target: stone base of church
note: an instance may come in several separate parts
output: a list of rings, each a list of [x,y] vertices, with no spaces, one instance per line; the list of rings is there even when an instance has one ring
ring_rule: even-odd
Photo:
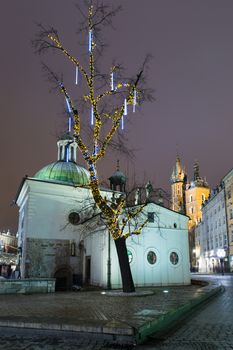
[[[23,294],[44,293],[51,293],[55,292],[55,284],[56,280],[54,279],[46,279],[42,278],[38,279],[32,279],[28,278],[30,279],[24,279],[10,280],[4,279],[6,280],[0,280],[0,294],[18,294],[16,293]]]

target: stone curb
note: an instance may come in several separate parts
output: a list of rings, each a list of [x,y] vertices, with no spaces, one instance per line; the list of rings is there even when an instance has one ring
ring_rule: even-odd
[[[160,316],[155,320],[150,321],[145,323],[137,329],[135,329],[135,341],[137,344],[142,343],[151,335],[159,335],[167,331],[173,327],[173,322],[180,320],[186,316],[196,307],[200,305],[209,299],[217,295],[224,290],[223,285],[217,285],[213,283],[210,283],[203,288],[203,293],[201,296],[191,300],[187,303],[173,310],[172,310],[165,314]]]

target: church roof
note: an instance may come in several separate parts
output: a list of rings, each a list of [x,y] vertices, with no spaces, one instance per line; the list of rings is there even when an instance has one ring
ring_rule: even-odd
[[[171,182],[173,183],[180,182],[184,182],[186,177],[186,175],[185,171],[181,166],[180,160],[178,156],[177,156],[176,160],[176,164],[174,168],[173,169],[171,177]]]
[[[89,172],[84,168],[80,166],[73,162],[59,161],[52,163],[44,167],[40,170],[34,175],[34,178],[42,180],[56,182],[61,183],[65,183],[75,185],[88,185],[90,181],[89,180]]]
[[[126,181],[126,177],[123,172],[119,171],[121,170],[116,170],[113,174],[109,179],[113,181],[114,182],[118,182],[119,180],[125,183]]]
[[[125,184],[127,179],[125,175],[121,170],[120,172],[119,165],[119,160],[117,160],[117,168],[116,170],[109,179],[111,183],[116,185]]]

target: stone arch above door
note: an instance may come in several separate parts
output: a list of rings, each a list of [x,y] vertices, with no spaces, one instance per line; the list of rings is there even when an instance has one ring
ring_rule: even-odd
[[[72,270],[70,266],[66,265],[62,265],[57,268],[54,275],[54,278],[56,278],[55,291],[64,291],[71,290],[72,286]]]

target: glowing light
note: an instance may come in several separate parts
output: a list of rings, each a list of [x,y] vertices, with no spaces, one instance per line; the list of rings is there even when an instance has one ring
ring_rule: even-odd
[[[78,85],[79,71],[78,66],[76,66],[75,80],[75,84]]]
[[[68,99],[69,98],[66,98],[66,102],[68,111],[70,114],[72,112]]]
[[[99,148],[96,140],[94,147],[94,155],[96,156],[99,150]]]
[[[92,30],[90,30],[89,33],[89,52],[93,51],[92,50]]]
[[[121,129],[124,130],[124,116],[122,116],[121,121]]]
[[[137,100],[136,102],[137,97],[137,93],[135,88],[134,92],[133,101],[133,112],[134,114],[136,110],[136,106]]]
[[[111,91],[114,91],[114,74],[112,71],[111,76]]]
[[[93,19],[93,6],[90,6],[88,16],[88,34],[87,42],[89,53],[89,71],[85,70],[77,59],[70,54],[63,46],[58,37],[49,34],[48,37],[59,50],[74,64],[76,69],[75,76],[75,84],[77,85],[81,77],[85,78],[89,90],[88,94],[84,97],[85,102],[91,104],[90,118],[90,122],[93,127],[93,141],[94,143],[92,153],[88,148],[82,139],[80,134],[81,124],[79,112],[74,106],[71,99],[62,83],[60,84],[61,92],[65,95],[67,107],[69,114],[69,118],[68,122],[69,132],[73,129],[74,135],[74,139],[78,146],[88,166],[88,170],[90,174],[90,188],[95,202],[102,212],[111,236],[115,240],[121,237],[127,238],[131,235],[139,235],[149,220],[145,220],[137,229],[132,232],[128,232],[126,224],[143,210],[143,205],[135,212],[127,213],[125,210],[126,203],[124,198],[120,198],[113,208],[108,202],[107,198],[103,197],[100,191],[97,171],[96,166],[97,161],[104,157],[107,148],[118,128],[124,129],[124,119],[127,114],[127,109],[128,105],[132,105],[135,113],[137,101],[140,97],[140,92],[136,93],[136,86],[126,82],[117,82],[114,76],[116,66],[111,67],[109,86],[108,90],[98,95],[95,94],[95,72],[94,53],[95,45],[93,31],[94,26]],[[103,114],[99,112],[98,104],[103,97],[114,95],[114,92],[122,90],[125,97],[120,107],[115,109],[113,114]],[[112,126],[105,137],[103,139],[103,143],[98,144],[102,128],[102,118],[107,118],[112,120]],[[69,163],[70,152],[68,144],[65,150],[65,160]],[[122,225],[120,223],[120,215],[125,214],[126,218]]]
[[[72,125],[72,121],[71,117],[69,117],[68,122],[68,131],[71,132]]]
[[[124,102],[124,114],[126,117],[127,113],[127,101],[125,97]]]
[[[93,127],[94,123],[94,114],[93,105],[91,108],[91,124]]]

